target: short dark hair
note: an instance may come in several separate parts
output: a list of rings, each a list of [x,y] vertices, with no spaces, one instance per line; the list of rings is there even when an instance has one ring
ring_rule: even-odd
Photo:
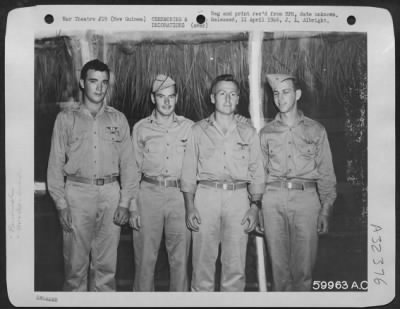
[[[87,73],[90,69],[97,71],[101,71],[102,72],[106,71],[109,77],[110,75],[110,71],[108,66],[104,63],[97,59],[95,59],[88,62],[82,67],[80,75],[80,79],[85,80]]]
[[[234,77],[232,74],[224,74],[216,77],[213,81],[210,89],[212,95],[216,86],[219,82],[224,81],[233,82],[236,86],[239,91],[240,91],[239,83],[238,82]]]

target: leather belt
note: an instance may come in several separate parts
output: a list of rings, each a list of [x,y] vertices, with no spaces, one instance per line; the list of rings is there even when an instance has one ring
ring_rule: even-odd
[[[165,187],[175,187],[180,188],[180,180],[178,179],[165,179],[167,178],[162,179],[157,177],[152,177],[143,175],[142,177],[142,181],[143,181],[160,186]]]
[[[67,175],[67,180],[75,182],[83,183],[88,184],[93,184],[98,186],[102,186],[102,185],[114,182],[118,180],[118,176],[114,175],[105,176],[101,178],[89,178],[77,176],[69,175],[68,177]]]
[[[230,183],[214,181],[202,180],[200,180],[199,183],[200,184],[215,188],[219,189],[228,190],[236,190],[240,189],[248,187],[247,186],[247,182]]]
[[[316,188],[316,182],[309,182],[281,181],[275,181],[265,184],[268,186],[276,187],[284,189],[295,190],[304,190],[310,188]]]

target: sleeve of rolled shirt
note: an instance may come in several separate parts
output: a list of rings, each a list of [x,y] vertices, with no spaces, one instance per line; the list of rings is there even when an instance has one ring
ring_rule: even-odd
[[[47,173],[47,182],[48,190],[56,205],[56,208],[59,210],[65,209],[67,205],[65,198],[64,185],[64,167],[66,160],[67,136],[67,114],[61,111],[57,116],[54,126],[51,141],[51,145]]]
[[[250,182],[248,188],[249,193],[252,197],[252,200],[260,200],[265,189],[265,180],[263,160],[262,155],[259,136],[254,128],[252,128],[253,132],[250,143],[250,147],[249,170]]]
[[[335,174],[332,160],[332,156],[326,131],[327,130],[323,129],[319,140],[318,147],[318,151],[316,161],[320,177],[317,181],[318,189],[322,206],[322,211],[330,212],[328,211],[332,206],[335,200],[337,195],[336,190],[336,178]]]
[[[267,169],[268,157],[268,147],[265,136],[264,137],[263,130],[260,130],[259,134],[259,138],[261,151],[263,165],[265,181],[266,183],[267,179],[267,174],[265,174],[269,171]]]
[[[129,206],[130,211],[136,211],[137,209],[137,196],[139,185],[141,178],[141,168],[143,160],[143,150],[144,146],[139,140],[139,128],[140,126],[138,122],[133,128],[132,137],[131,142],[132,140],[133,152],[133,159],[135,167],[134,171],[135,175],[135,179],[137,182],[137,189],[130,203],[130,208]]]
[[[181,191],[189,193],[195,193],[197,188],[197,176],[198,154],[198,146],[196,142],[196,135],[195,137],[196,129],[196,125],[193,125],[188,134],[188,140],[183,161],[181,176]]]
[[[121,189],[119,207],[127,208],[130,207],[130,201],[137,196],[140,178],[138,181],[137,168],[134,159],[132,142],[130,136],[130,130],[128,122],[125,116],[121,112],[121,128],[120,135],[121,133],[120,156],[120,161],[119,167],[120,173]]]

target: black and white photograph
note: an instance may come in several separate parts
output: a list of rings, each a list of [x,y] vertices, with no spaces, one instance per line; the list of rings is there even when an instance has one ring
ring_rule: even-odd
[[[80,9],[44,7],[32,12],[31,55],[26,61],[31,76],[26,94],[16,93],[6,98],[6,110],[11,116],[26,106],[7,108],[18,96],[29,97],[27,115],[18,120],[11,119],[7,132],[26,118],[26,126],[6,137],[7,143],[13,134],[20,136],[26,151],[17,156],[28,159],[31,164],[10,165],[7,200],[7,260],[16,259],[8,268],[7,284],[12,290],[19,278],[8,279],[19,269],[28,269],[32,279],[22,290],[34,293],[23,304],[54,306],[77,305],[82,298],[86,306],[132,306],[131,301],[139,300],[141,306],[187,305],[194,298],[198,304],[240,306],[251,299],[258,305],[311,305],[321,299],[332,299],[342,306],[351,302],[357,306],[376,303],[359,300],[380,294],[377,304],[387,303],[394,288],[394,248],[389,248],[394,237],[394,173],[385,179],[376,173],[378,162],[387,172],[394,168],[394,87],[383,78],[392,76],[394,36],[387,38],[367,21],[373,9],[301,7],[187,7],[181,11],[113,6],[110,12],[100,8],[87,15]],[[32,253],[23,258],[11,256],[25,247]],[[389,16],[378,10],[375,15],[390,24]],[[24,197],[27,174],[31,196]],[[375,57],[387,53],[380,65]],[[370,44],[379,37],[385,45]],[[384,147],[386,158],[375,151]],[[377,123],[383,121],[386,126],[378,130]],[[13,152],[5,154],[13,163]]]

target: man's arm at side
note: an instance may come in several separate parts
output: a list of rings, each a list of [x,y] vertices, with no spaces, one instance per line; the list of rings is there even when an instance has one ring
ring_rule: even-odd
[[[67,137],[67,119],[68,115],[65,113],[59,113],[55,122],[51,142],[51,146],[49,159],[47,173],[47,184],[49,192],[55,203],[59,216],[60,223],[64,231],[68,232],[72,232],[72,219],[70,211],[65,198],[65,192],[64,173],[63,169],[65,164],[66,159]]]

